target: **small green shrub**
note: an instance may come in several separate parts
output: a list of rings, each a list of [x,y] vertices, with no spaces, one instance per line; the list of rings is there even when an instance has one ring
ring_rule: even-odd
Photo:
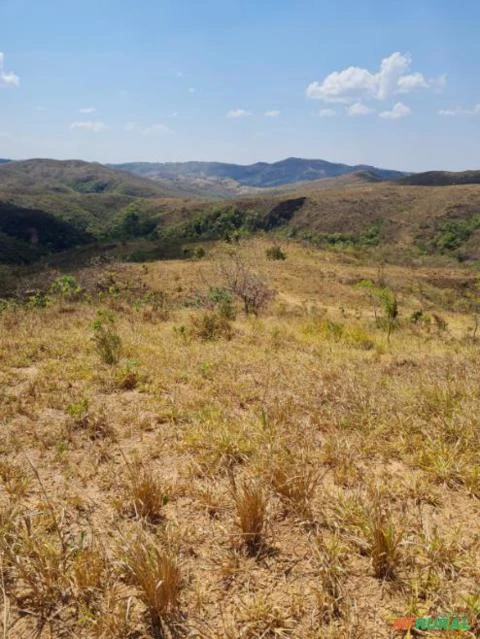
[[[236,312],[234,300],[232,294],[226,289],[222,287],[211,287],[208,293],[208,299],[216,308],[220,316],[228,320],[236,320]]]
[[[233,330],[229,320],[216,312],[207,311],[198,316],[192,317],[191,323],[192,327],[191,330],[193,335],[204,341],[212,341],[220,338],[231,339],[233,336]]]
[[[278,245],[273,245],[273,246],[266,249],[266,256],[268,260],[286,260],[287,255],[286,254]]]
[[[74,301],[79,299],[83,292],[82,288],[78,284],[74,276],[68,275],[62,276],[55,279],[50,288],[51,293],[59,297],[64,301]]]
[[[117,364],[121,355],[122,346],[120,336],[117,334],[115,326],[115,319],[112,313],[108,311],[99,311],[93,325],[93,339],[96,350],[103,362],[109,365]]]

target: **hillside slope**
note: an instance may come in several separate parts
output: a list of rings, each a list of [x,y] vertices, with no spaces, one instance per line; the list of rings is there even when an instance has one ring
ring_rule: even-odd
[[[15,264],[29,263],[48,253],[64,250],[93,241],[93,237],[77,228],[73,225],[58,219],[42,210],[21,208],[8,203],[0,202],[0,263]]]
[[[148,197],[165,195],[165,191],[156,183],[128,173],[116,171],[101,164],[75,160],[61,161],[45,159],[33,159],[24,161],[4,163],[0,168],[0,190],[54,191],[60,193],[74,192],[84,194],[90,193],[99,194],[105,193],[138,197]]]
[[[0,165],[0,201],[9,202],[22,208],[40,209],[61,219],[81,229],[98,236],[107,233],[128,207],[133,204],[141,208],[145,199],[167,197],[173,195],[164,185],[133,175],[108,168],[100,164],[74,160],[70,161],[59,161],[38,159],[4,164]]]

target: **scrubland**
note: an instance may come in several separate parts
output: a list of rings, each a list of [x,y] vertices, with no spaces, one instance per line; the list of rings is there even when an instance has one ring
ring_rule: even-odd
[[[480,631],[480,549],[479,344],[476,332],[477,275],[461,267],[399,267],[366,262],[351,255],[315,250],[292,243],[281,244],[287,259],[266,260],[267,242],[253,239],[241,245],[209,245],[203,259],[122,265],[98,265],[73,273],[75,281],[52,275],[57,283],[47,294],[31,292],[23,303],[4,302],[0,316],[0,625],[3,637],[141,638],[146,637],[349,639],[396,637],[394,618],[466,611],[471,629],[441,636],[477,636]],[[267,292],[258,314],[245,312],[231,280],[233,264],[246,269]],[[397,305],[389,317],[384,290]]]

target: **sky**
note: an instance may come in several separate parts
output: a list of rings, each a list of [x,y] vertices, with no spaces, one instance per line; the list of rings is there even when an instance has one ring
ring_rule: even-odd
[[[294,156],[412,171],[441,169],[456,170],[480,168],[480,37],[480,3],[476,0],[393,0],[333,1],[309,0],[0,0],[0,157],[15,159],[45,157],[105,162],[214,160],[247,164],[259,161],[271,162]]]

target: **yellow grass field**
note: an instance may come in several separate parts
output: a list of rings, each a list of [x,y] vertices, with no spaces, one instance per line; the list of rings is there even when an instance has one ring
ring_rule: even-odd
[[[100,266],[73,273],[84,291],[51,294],[43,303],[7,304],[0,314],[0,637],[11,639],[187,637],[209,639],[363,639],[407,636],[393,628],[395,618],[467,614],[470,631],[442,631],[441,637],[474,637],[480,634],[480,448],[479,432],[480,364],[475,322],[477,275],[459,267],[399,267],[362,262],[353,255],[316,250],[285,241],[286,260],[266,260],[267,241],[251,240],[242,245],[209,245],[204,259]],[[245,315],[239,300],[225,298],[222,278],[233,263],[230,252],[276,294],[258,314]],[[388,288],[395,297],[399,311],[387,331],[384,307],[374,291]],[[411,636],[438,636],[438,632],[423,631]]]

